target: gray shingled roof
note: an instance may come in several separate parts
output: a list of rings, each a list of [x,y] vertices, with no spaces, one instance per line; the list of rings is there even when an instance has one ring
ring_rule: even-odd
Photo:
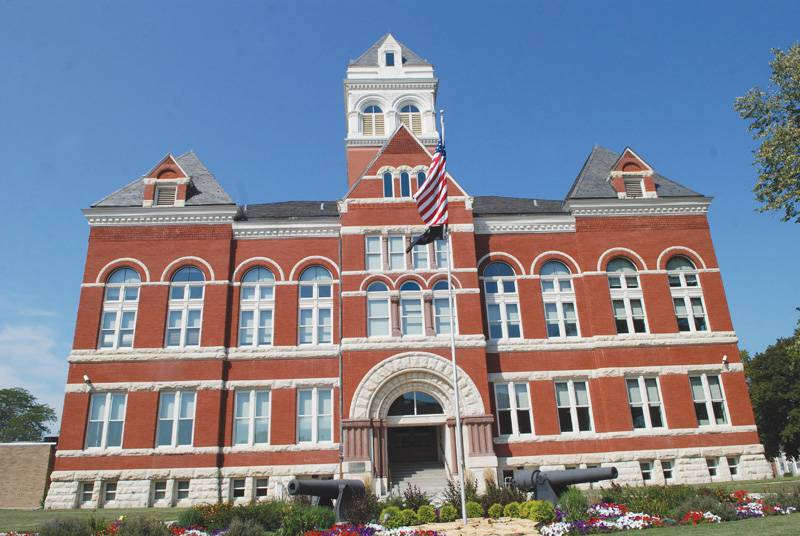
[[[338,210],[337,201],[286,201],[281,202],[246,205],[242,207],[236,219],[240,220],[269,219],[289,219],[323,217],[338,217]]]
[[[475,196],[473,206],[473,212],[475,216],[509,214],[535,214],[558,213],[566,213],[560,200],[549,200],[495,196]]]
[[[613,188],[608,180],[613,166],[621,155],[600,146],[595,146],[583,166],[567,195],[567,199],[582,198],[618,198],[617,192]],[[701,194],[690,189],[655,172],[653,177],[658,197],[703,197]]]
[[[391,33],[388,33],[383,36],[358,58],[350,61],[350,66],[369,67],[376,67],[379,65],[378,50]],[[402,64],[406,66],[430,66],[429,62],[421,57],[406,46],[398,41],[401,48]]]
[[[233,205],[234,202],[211,173],[193,152],[190,151],[176,158],[180,166],[184,169],[191,179],[187,195],[186,206],[210,205]],[[144,190],[144,176],[136,179],[127,185],[93,204],[92,207],[113,207],[142,206]]]

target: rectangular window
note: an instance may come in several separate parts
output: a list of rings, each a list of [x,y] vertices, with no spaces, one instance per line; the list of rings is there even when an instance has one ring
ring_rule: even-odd
[[[647,328],[644,310],[641,299],[635,298],[626,298],[622,299],[616,299],[612,300],[612,306],[617,330],[618,334],[635,333],[647,333]]]
[[[727,457],[726,459],[729,470],[730,475],[733,477],[738,476],[739,457]]]
[[[578,336],[577,319],[574,303],[570,302],[545,302],[545,316],[548,338],[570,337]]]
[[[386,336],[390,335],[390,306],[388,298],[376,298],[374,299],[369,299],[367,305],[368,311],[368,336]]]
[[[235,478],[231,480],[230,486],[231,488],[231,499],[244,498],[245,494],[246,483],[244,478]]]
[[[579,381],[569,380],[567,381],[555,382],[556,397],[560,428],[561,432],[591,431],[593,427],[592,424],[591,411],[588,388],[586,381]]]
[[[84,504],[93,501],[94,482],[81,482],[80,487],[80,500],[82,504]]]
[[[195,393],[191,391],[166,391],[160,393],[159,410],[159,418],[157,428],[157,446],[192,446],[195,411]]]
[[[658,385],[657,379],[653,378],[649,378],[639,377],[626,379],[629,404],[634,428],[638,429],[663,427],[662,405]]]
[[[167,483],[164,479],[159,481],[153,481],[153,500],[158,501],[165,500],[166,498]]]
[[[712,477],[716,477],[718,473],[718,458],[706,458],[706,462],[709,476]]]
[[[679,331],[683,332],[698,331],[707,331],[706,317],[702,299],[698,297],[681,296],[683,297],[673,297],[673,301],[675,313]]]
[[[406,268],[405,263],[405,236],[388,236],[389,270],[403,270]]]
[[[418,245],[413,246],[412,253],[412,262],[414,270],[429,270],[429,249],[427,244],[423,245]]]
[[[116,496],[117,486],[117,482],[103,482],[103,502],[104,504],[115,500]]]
[[[176,496],[177,500],[183,500],[189,498],[190,490],[190,480],[180,480],[176,482]]]
[[[671,481],[673,477],[673,469],[674,465],[672,460],[661,460],[661,465],[663,476],[665,481]]]
[[[448,259],[449,255],[449,245],[447,239],[438,239],[434,241],[434,246],[435,260],[436,268],[443,269],[447,268]]]
[[[387,67],[391,67],[395,65],[395,57],[394,52],[386,52],[385,55],[385,62]]]
[[[497,411],[498,430],[500,435],[520,435],[532,433],[529,390],[527,383],[497,383],[495,387],[495,396]]]
[[[261,308],[254,310],[242,310],[240,314],[239,337],[239,346],[267,346],[272,344],[272,309]]]
[[[364,239],[366,240],[365,245],[366,259],[365,257],[366,270],[383,270],[382,257],[382,253],[381,236],[368,236]]]
[[[422,300],[419,298],[407,298],[400,300],[401,316],[401,326],[403,335],[423,335],[423,323]]]
[[[713,424],[727,424],[726,410],[724,397],[719,375],[700,374],[689,378],[698,426],[705,426]]]
[[[314,388],[298,390],[298,442],[310,442],[315,443],[332,441],[333,417],[332,390],[328,388]]]
[[[266,498],[268,494],[268,480],[267,476],[262,478],[255,478],[254,485],[255,492],[255,496],[257,499]]]
[[[86,448],[110,448],[121,447],[124,424],[126,400],[126,393],[96,393],[91,395],[86,437]]]
[[[640,461],[640,470],[643,481],[647,482],[652,479],[652,462],[648,461]]]
[[[170,347],[199,346],[200,342],[201,317],[202,313],[201,309],[171,309],[168,314],[166,345]]]
[[[235,392],[234,425],[234,445],[246,445],[269,444],[270,414],[270,392],[266,390],[244,390]]]
[[[332,342],[332,318],[331,309],[326,307],[321,307],[317,309],[301,309],[299,313],[299,344],[324,344]],[[316,334],[316,340],[313,338]]]
[[[135,324],[136,311],[105,311],[102,316],[101,322],[100,339],[100,348],[128,348],[132,347]]]
[[[434,317],[435,331],[437,335],[450,334],[450,309],[449,298],[433,298]]]

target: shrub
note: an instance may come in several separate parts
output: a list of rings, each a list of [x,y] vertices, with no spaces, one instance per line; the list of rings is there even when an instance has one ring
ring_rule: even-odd
[[[525,501],[520,503],[519,508],[519,517],[525,519],[527,519],[529,514],[531,503],[531,501]]]
[[[498,503],[495,503],[490,506],[488,510],[488,517],[493,519],[497,519],[503,515],[504,509],[502,505]]]
[[[601,502],[624,504],[633,512],[644,512],[664,517],[673,517],[678,506],[687,499],[702,493],[702,489],[692,487],[685,485],[657,486],[635,487],[613,484],[608,488],[603,488],[601,496]]]
[[[479,502],[473,501],[467,501],[466,507],[467,513],[467,518],[479,518],[483,517],[484,513],[483,508]]]
[[[267,501],[263,502],[232,507],[230,513],[230,522],[237,518],[243,521],[252,521],[258,524],[263,530],[272,531],[278,530],[281,526],[285,512],[289,507],[288,503],[281,501]]]
[[[535,522],[549,523],[555,520],[555,510],[553,506],[550,502],[541,500],[534,500],[526,503],[528,506],[528,513],[527,518]]]
[[[218,503],[209,505],[209,504],[194,506],[190,510],[196,510],[197,514],[191,514],[190,517],[194,517],[195,521],[198,513],[201,521],[194,522],[193,525],[199,525],[206,529],[211,531],[224,529],[228,527],[234,516],[233,513],[234,507],[229,503]]]
[[[116,532],[117,536],[170,536],[171,532],[163,522],[156,519],[143,517],[127,517],[119,524]]]
[[[429,496],[417,486],[413,486],[409,483],[403,493],[403,503],[405,508],[415,510],[419,509],[421,506],[429,504],[430,500]]]
[[[390,526],[391,520],[395,519],[399,516],[401,509],[394,505],[389,505],[381,511],[379,519],[379,523],[387,527],[394,528]]]
[[[354,497],[346,513],[348,521],[356,525],[363,525],[373,521],[377,520],[381,511],[381,506],[376,495],[368,489],[363,496]]]
[[[461,511],[460,485],[458,479],[449,479],[443,493],[444,498],[444,502],[448,503],[454,506],[457,511]],[[468,474],[465,478],[465,494],[467,502],[472,501],[478,502],[479,500],[477,489],[477,479],[471,478],[467,478]]]
[[[332,509],[321,507],[311,507],[301,504],[292,504],[286,509],[281,528],[277,532],[278,536],[295,536],[310,530],[322,530],[331,527],[335,522],[335,515]]]
[[[503,506],[511,502],[523,503],[527,497],[526,493],[513,485],[498,485],[495,480],[493,475],[489,473],[485,478],[486,488],[484,494],[480,496],[480,501],[485,511],[492,505],[496,503]]]
[[[231,523],[228,530],[225,534],[225,536],[263,536],[265,532],[262,526],[252,519],[244,520],[240,518],[234,518]]]
[[[40,536],[92,536],[93,532],[92,528],[86,519],[75,518],[56,518],[43,522],[38,528]]]
[[[430,504],[426,504],[419,507],[417,511],[417,517],[420,524],[427,524],[436,522],[436,513],[434,508]]]
[[[570,487],[559,496],[559,505],[566,515],[566,521],[578,521],[585,518],[588,507],[588,502],[584,494],[578,488]]]
[[[520,517],[520,504],[517,502],[511,502],[506,504],[503,510],[504,516],[509,517],[516,518]]]
[[[202,526],[204,521],[203,515],[199,509],[193,507],[181,512],[178,516],[177,524],[184,527]]]
[[[695,511],[702,512],[709,512],[720,517],[724,521],[729,521],[737,519],[736,511],[733,505],[720,503],[713,495],[696,495],[686,499],[676,508],[675,517],[681,519],[689,512]]]
[[[458,517],[458,510],[451,503],[446,503],[441,506],[439,513],[439,518],[441,522],[451,522],[455,521]]]
[[[407,508],[400,511],[398,518],[401,526],[413,526],[419,524],[419,520],[415,511],[409,508]]]

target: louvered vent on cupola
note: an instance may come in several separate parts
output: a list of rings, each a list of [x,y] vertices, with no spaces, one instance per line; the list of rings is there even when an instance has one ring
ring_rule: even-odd
[[[177,186],[160,185],[156,187],[155,206],[175,206],[176,196],[177,198]]]

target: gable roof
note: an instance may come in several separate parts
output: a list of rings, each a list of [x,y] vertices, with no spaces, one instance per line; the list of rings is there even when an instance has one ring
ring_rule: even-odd
[[[595,146],[592,150],[569,191],[566,199],[607,198],[618,198],[618,194],[611,185],[608,179],[613,168],[622,155],[600,146]],[[656,187],[658,197],[703,197],[701,194],[663,176],[655,171],[652,177]]]
[[[244,205],[237,216],[236,220],[271,219],[291,219],[321,217],[339,217],[337,201],[285,201],[281,202],[248,205]]]
[[[190,179],[189,186],[187,192],[186,206],[213,205],[231,205],[235,203],[212,174],[199,159],[192,150],[176,158],[181,168],[186,172]],[[141,176],[120,189],[112,193],[91,205],[93,207],[142,207],[144,192],[144,176]]]
[[[375,67],[379,66],[378,50],[389,37],[395,38],[390,32],[384,35],[360,56],[356,59],[350,61],[349,65],[359,67]],[[410,49],[401,42],[397,41],[401,48],[402,61],[402,65],[407,66],[430,66],[431,64]]]
[[[475,196],[473,203],[473,211],[475,216],[492,215],[538,214],[559,213],[569,213],[563,207],[562,201],[558,200],[548,200],[529,198],[523,198],[500,196]]]

